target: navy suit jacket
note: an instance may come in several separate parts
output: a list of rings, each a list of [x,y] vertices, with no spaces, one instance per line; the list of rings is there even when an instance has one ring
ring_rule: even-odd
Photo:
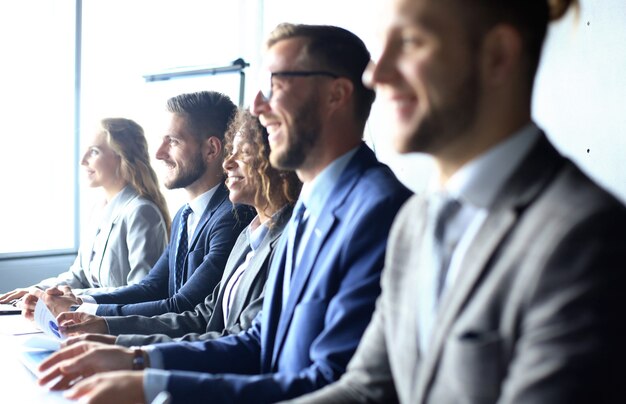
[[[104,316],[135,315],[153,316],[169,312],[182,312],[193,309],[211,293],[221,278],[229,254],[239,234],[248,224],[255,214],[248,206],[233,206],[228,197],[228,190],[224,184],[220,184],[208,204],[194,232],[185,262],[184,283],[178,292],[175,292],[175,269],[177,246],[177,237],[182,207],[173,218],[171,238],[167,248],[145,278],[141,282],[118,289],[112,292],[92,295],[98,304],[97,315]]]
[[[379,281],[384,259],[389,229],[397,211],[411,193],[396,178],[388,167],[378,162],[370,149],[363,143],[342,173],[323,214],[319,217],[299,266],[295,269],[292,287],[286,306],[282,309],[282,284],[287,236],[283,236],[271,264],[263,308],[250,329],[239,334],[211,341],[159,344],[153,348],[161,353],[165,369],[182,370],[171,372],[167,388],[175,402],[183,403],[200,401],[250,403],[272,402],[301,395],[317,389],[338,379],[352,356],[371,317],[380,289]]]

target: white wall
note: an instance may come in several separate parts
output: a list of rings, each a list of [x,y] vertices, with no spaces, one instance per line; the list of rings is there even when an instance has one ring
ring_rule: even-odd
[[[536,83],[533,115],[561,151],[575,160],[584,170],[626,201],[626,0],[582,0],[578,19],[571,13],[550,28]],[[283,21],[340,25],[359,35],[376,55],[379,50],[376,25],[381,11],[373,3],[354,0],[319,0],[315,2],[287,0],[265,0],[262,32],[267,33],[278,23]],[[400,179],[416,191],[422,189],[431,170],[431,163],[427,157],[415,155],[399,156],[389,146],[386,122],[388,118],[381,103],[376,101],[365,140],[373,139],[377,154],[395,170]]]
[[[544,49],[543,62],[537,78],[533,112],[536,119],[545,129],[561,151],[572,158],[593,177],[618,195],[622,200],[626,200],[626,0],[583,0],[578,18],[572,12],[565,19],[552,26]]]

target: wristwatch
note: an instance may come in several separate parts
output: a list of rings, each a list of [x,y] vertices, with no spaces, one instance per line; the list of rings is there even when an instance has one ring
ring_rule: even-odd
[[[135,348],[133,351],[132,371],[133,370],[144,370],[146,367],[146,363],[143,349]]]

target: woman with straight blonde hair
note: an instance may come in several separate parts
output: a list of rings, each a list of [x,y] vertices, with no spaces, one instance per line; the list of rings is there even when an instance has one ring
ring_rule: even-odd
[[[95,208],[89,224],[83,229],[78,254],[69,270],[55,277],[46,279],[31,287],[42,289],[65,285],[80,293],[87,294],[91,291],[102,291],[138,282],[144,277],[156,262],[167,245],[170,221],[165,199],[159,189],[155,172],[151,166],[146,139],[142,127],[132,120],[123,118],[105,118],[100,121],[99,127],[90,141],[81,161],[88,185],[94,188],[101,188],[104,192],[104,201]],[[14,302],[28,294],[29,288],[19,288],[0,296],[0,303]]]

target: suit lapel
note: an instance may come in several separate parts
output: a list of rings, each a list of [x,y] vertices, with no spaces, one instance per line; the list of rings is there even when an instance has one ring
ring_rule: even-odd
[[[397,339],[394,339],[394,345],[402,348],[402,356],[408,358],[417,358],[416,362],[412,360],[399,362],[407,367],[399,370],[413,381],[418,380],[418,372],[421,356],[419,345],[419,328],[417,323],[419,308],[419,301],[416,297],[414,288],[404,288],[404,284],[418,285],[420,281],[420,272],[412,268],[420,268],[420,261],[425,253],[421,250],[424,245],[422,241],[426,222],[427,202],[422,196],[415,210],[417,216],[415,222],[408,229],[407,242],[403,243],[402,250],[398,256],[398,258],[391,254],[392,266],[396,260],[400,260],[402,267],[408,269],[406,277],[403,277],[400,285],[391,292],[399,294],[398,308],[405,311],[398,315],[398,328]],[[420,251],[415,251],[416,246],[420,247]],[[411,383],[414,389],[416,383]]]
[[[98,234],[102,235],[106,234],[106,237],[97,256],[92,257],[97,235],[94,236],[92,240],[92,249],[87,260],[85,268],[89,268],[87,279],[90,285],[95,286],[92,278],[95,276],[99,283],[102,284],[101,273],[103,261],[111,235],[114,226],[128,204],[132,201],[139,197],[138,193],[130,185],[121,190],[113,202],[115,206],[111,206],[111,210],[110,215],[104,226],[100,227]]]
[[[201,217],[199,222],[194,231],[191,242],[189,245],[189,251],[193,251],[201,233],[207,225],[212,216],[216,210],[223,202],[228,196],[228,190],[223,182],[218,185],[218,186],[214,194],[211,198]]]
[[[288,331],[295,308],[299,301],[303,293],[312,271],[314,264],[318,258],[319,252],[331,229],[335,221],[334,215],[325,215],[319,217],[312,232],[300,263],[292,275],[292,282],[291,287],[287,301],[282,311],[281,311],[272,363],[275,365]]]
[[[446,295],[437,320],[429,347],[428,355],[424,355],[424,361],[421,365],[419,381],[416,386],[416,396],[418,401],[425,401],[426,395],[433,381],[445,342],[455,321],[477,288],[483,275],[495,264],[491,262],[509,233],[513,231],[521,213],[538,195],[555,174],[564,161],[542,134],[537,143],[499,193],[485,221],[472,241],[462,261],[460,271],[455,283]]]
[[[249,291],[246,295],[234,300],[231,307],[228,325],[232,325],[238,318],[245,308],[244,304],[250,300],[250,295],[254,292],[252,287],[260,271],[265,265],[266,261],[270,258],[271,252],[277,244],[281,234],[292,213],[293,205],[283,207],[276,215],[277,216],[264,239],[255,253],[255,257],[251,261],[242,278],[237,291]]]
[[[220,281],[217,303],[213,313],[220,313],[220,316],[223,317],[222,305],[226,286],[237,269],[245,260],[246,256],[251,249],[249,245],[247,231],[248,233],[248,225],[240,234],[235,244],[232,249],[225,267],[224,269],[224,273]],[[228,319],[239,317],[231,310],[232,315]],[[236,302],[236,300],[233,304],[233,309]],[[228,326],[228,323],[223,325]]]
[[[269,372],[275,355],[274,343],[281,313],[282,307],[282,285],[284,274],[287,238],[284,232],[278,243],[277,250],[270,263],[270,269],[266,285],[266,292],[262,310],[261,349],[261,369],[263,373]]]

